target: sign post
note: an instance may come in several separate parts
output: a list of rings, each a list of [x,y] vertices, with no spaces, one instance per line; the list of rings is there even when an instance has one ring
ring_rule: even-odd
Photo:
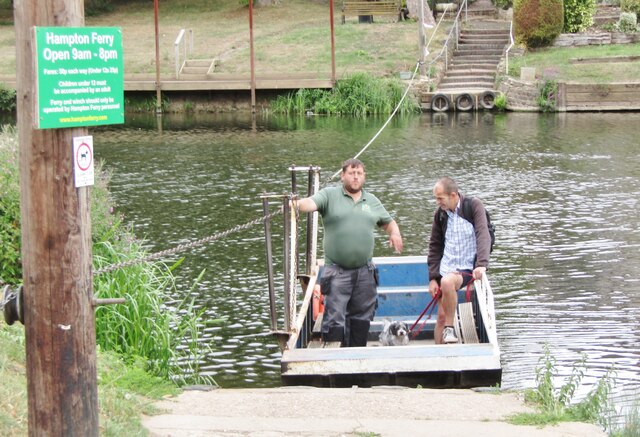
[[[120,30],[109,28],[84,28],[84,8],[82,0],[14,1],[14,26],[16,35],[17,117],[20,153],[20,161],[23,291],[28,408],[28,432],[30,436],[99,436],[96,355],[95,318],[93,303],[92,253],[90,207],[90,188],[92,177],[93,152],[86,126],[119,123],[124,121],[122,38]]]

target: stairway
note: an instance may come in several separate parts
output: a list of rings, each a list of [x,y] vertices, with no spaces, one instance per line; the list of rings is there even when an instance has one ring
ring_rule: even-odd
[[[208,75],[214,72],[215,67],[218,65],[218,61],[215,57],[214,59],[187,59],[179,72],[179,79],[184,80],[205,80],[209,78]]]
[[[495,20],[474,20],[466,23],[461,32],[458,47],[454,52],[447,69],[437,88],[437,93],[453,93],[488,90],[493,90],[498,66],[500,62],[506,47],[510,44],[509,23]]]

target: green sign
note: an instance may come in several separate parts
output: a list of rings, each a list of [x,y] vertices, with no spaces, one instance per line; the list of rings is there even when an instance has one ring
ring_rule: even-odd
[[[61,128],[115,124],[124,123],[124,94],[122,33],[120,28],[106,27],[36,27],[38,107],[38,128]]]

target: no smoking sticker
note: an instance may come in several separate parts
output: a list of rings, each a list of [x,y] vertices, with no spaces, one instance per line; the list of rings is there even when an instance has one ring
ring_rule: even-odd
[[[74,176],[75,188],[94,185],[94,171],[93,148],[93,136],[84,136],[82,137],[73,137]]]

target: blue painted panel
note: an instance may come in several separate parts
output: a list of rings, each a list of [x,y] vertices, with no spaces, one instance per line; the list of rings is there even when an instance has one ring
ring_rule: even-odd
[[[428,285],[429,281],[428,271],[428,267],[426,263],[409,263],[405,264],[395,263],[386,264],[377,264],[380,281],[380,286],[388,286],[392,287],[399,286],[411,286]]]
[[[410,316],[417,317],[425,308],[431,300],[431,295],[427,292],[419,292],[415,293],[409,292],[405,293],[401,292],[396,292],[392,293],[380,293],[378,299],[378,308],[376,311],[376,317],[387,317]],[[436,314],[437,308],[434,312]]]

